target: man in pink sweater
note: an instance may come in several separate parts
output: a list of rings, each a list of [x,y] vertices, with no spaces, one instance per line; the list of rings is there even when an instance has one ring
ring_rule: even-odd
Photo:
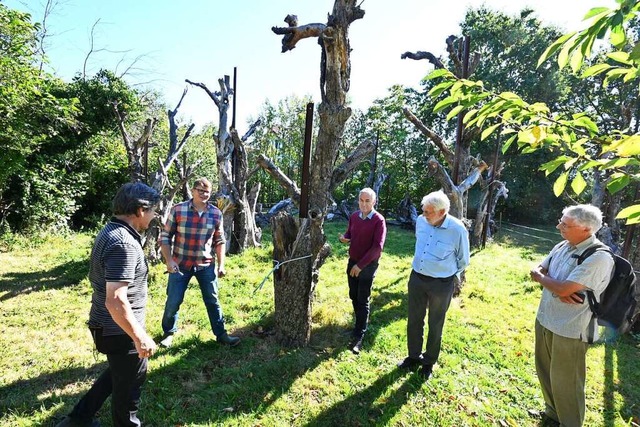
[[[362,347],[362,343],[367,326],[370,309],[370,298],[373,280],[378,267],[378,263],[384,244],[386,236],[386,227],[385,218],[373,208],[376,202],[376,193],[370,188],[365,188],[360,191],[358,200],[359,210],[352,214],[349,220],[347,231],[338,237],[341,243],[350,243],[349,252],[349,259],[346,272],[348,277],[349,295],[353,305],[355,316],[355,325],[350,346],[353,353],[358,354]]]

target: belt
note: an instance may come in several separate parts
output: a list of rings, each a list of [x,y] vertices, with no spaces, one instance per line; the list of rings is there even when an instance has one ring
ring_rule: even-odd
[[[197,272],[205,269],[209,267],[212,264],[207,264],[205,265],[196,265],[191,268],[192,269],[186,270],[192,272]]]
[[[415,270],[412,271],[420,277],[427,280],[435,280],[448,281],[452,279],[455,275],[455,274],[451,276],[447,277],[434,277],[426,275],[420,273]]]

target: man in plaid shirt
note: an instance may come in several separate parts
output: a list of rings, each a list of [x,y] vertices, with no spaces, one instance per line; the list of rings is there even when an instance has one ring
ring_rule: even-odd
[[[194,182],[192,190],[192,199],[174,206],[160,235],[161,249],[169,275],[167,290],[167,299],[162,321],[164,335],[160,344],[168,348],[172,343],[173,336],[177,330],[178,311],[183,300],[190,279],[195,276],[199,284],[203,300],[205,304],[212,330],[218,342],[232,346],[239,344],[240,338],[228,335],[225,329],[222,311],[218,297],[218,284],[217,277],[224,278],[225,244],[222,222],[222,213],[218,208],[209,202],[212,187],[209,179],[201,178]],[[218,263],[216,275],[212,249],[214,249]]]

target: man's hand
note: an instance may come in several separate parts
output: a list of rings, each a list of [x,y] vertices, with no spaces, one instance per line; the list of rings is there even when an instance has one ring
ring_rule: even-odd
[[[179,273],[180,271],[178,263],[172,258],[166,263],[167,268],[167,272],[172,273]]]
[[[544,277],[545,276],[544,271],[545,271],[541,266],[537,266],[537,267],[531,270],[530,271],[530,276],[533,281],[540,283],[541,281]]]
[[[339,241],[342,243],[349,243],[350,241],[350,239],[345,238],[344,234],[340,234],[339,237]]]
[[[139,341],[135,341],[136,350],[137,350],[139,358],[143,359],[144,358],[148,358],[152,356],[156,352],[157,348],[156,344],[151,337],[146,333],[145,336]]]
[[[226,270],[225,272],[224,266],[218,266],[217,275],[218,278],[223,278],[226,274]]]
[[[352,277],[358,277],[361,271],[361,270],[356,263],[351,269],[349,275]]]
[[[579,293],[574,293],[574,294],[564,297],[559,297],[558,299],[563,302],[569,304],[580,304],[584,303],[584,295],[578,294]]]

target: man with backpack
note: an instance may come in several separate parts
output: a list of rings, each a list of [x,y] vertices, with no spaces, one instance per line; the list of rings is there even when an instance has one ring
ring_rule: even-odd
[[[564,426],[582,426],[585,414],[585,399],[586,353],[591,336],[597,338],[597,327],[586,296],[586,291],[592,291],[597,302],[609,283],[614,269],[614,261],[609,252],[599,250],[583,260],[579,256],[590,247],[602,244],[594,235],[602,227],[602,213],[598,208],[590,205],[577,205],[565,208],[557,226],[564,241],[556,245],[539,266],[531,270],[530,274],[532,279],[542,285],[543,289],[535,324],[535,364],[545,403],[544,415]]]

